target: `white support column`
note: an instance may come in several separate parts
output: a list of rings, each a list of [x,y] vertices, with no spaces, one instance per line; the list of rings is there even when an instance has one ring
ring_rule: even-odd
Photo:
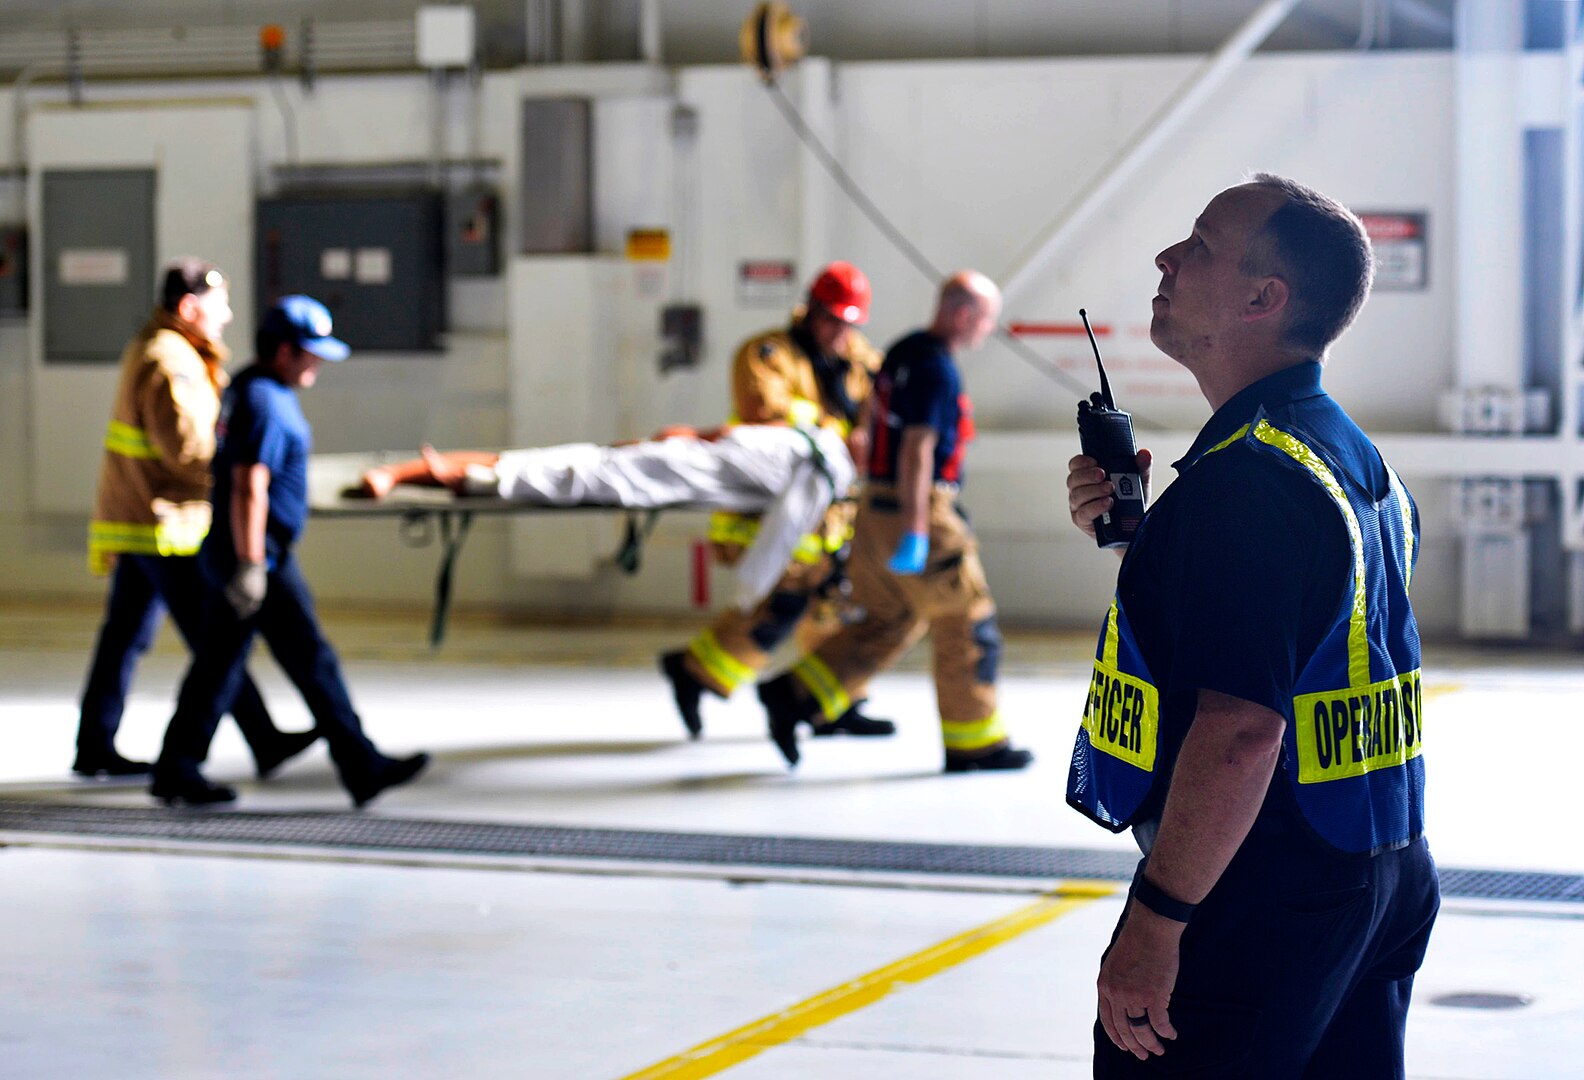
[[[1456,219],[1453,230],[1457,271],[1455,394],[1494,393],[1520,395],[1524,380],[1525,227],[1523,50],[1524,6],[1505,0],[1461,0],[1456,9]],[[1520,639],[1528,636],[1530,564],[1528,535],[1523,523],[1521,481],[1458,480],[1455,499],[1463,532],[1459,621],[1466,637]]]
[[[1524,7],[1509,0],[1461,0],[1456,10],[1456,168],[1457,220],[1453,229],[1457,263],[1457,389],[1488,387],[1517,392],[1523,384],[1524,165],[1522,79]]]

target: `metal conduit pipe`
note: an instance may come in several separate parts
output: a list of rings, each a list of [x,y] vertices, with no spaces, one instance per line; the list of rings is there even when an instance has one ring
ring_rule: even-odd
[[[1182,92],[1172,95],[1112,160],[1108,161],[1031,247],[1002,276],[1002,292],[1009,306],[1033,281],[1041,270],[1105,205],[1125,185],[1163,142],[1177,131],[1215,90],[1264,42],[1301,0],[1266,0],[1187,83]]]

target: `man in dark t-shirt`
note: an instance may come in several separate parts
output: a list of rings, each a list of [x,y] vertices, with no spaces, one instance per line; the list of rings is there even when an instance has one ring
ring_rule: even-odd
[[[866,614],[800,659],[788,673],[761,686],[771,737],[791,765],[799,761],[796,727],[829,722],[863,698],[868,678],[891,663],[924,631],[932,636],[934,673],[947,772],[1024,768],[1033,754],[1011,746],[997,708],[996,683],[1001,637],[974,535],[957,507],[963,450],[973,434],[971,409],[952,354],[979,346],[994,328],[1000,309],[999,290],[984,274],[963,270],[942,285],[932,326],[903,338],[891,348],[877,376],[871,411],[869,478],[856,522],[849,567],[854,605]]]
[[[303,695],[350,797],[360,807],[389,787],[411,780],[429,762],[427,753],[392,759],[380,753],[366,736],[347,692],[335,653],[320,631],[312,597],[292,551],[307,519],[307,468],[312,432],[298,402],[296,389],[313,385],[322,362],[344,360],[351,350],[333,335],[330,312],[308,296],[286,296],[266,313],[256,335],[259,359],[232,382],[222,403],[213,468],[213,525],[199,553],[199,565],[211,588],[205,611],[205,632],[184,681],[152,780],[151,793],[165,803],[203,804],[234,801],[235,790],[206,780],[200,771],[218,722],[235,698],[255,633],[263,636],[279,664]]]

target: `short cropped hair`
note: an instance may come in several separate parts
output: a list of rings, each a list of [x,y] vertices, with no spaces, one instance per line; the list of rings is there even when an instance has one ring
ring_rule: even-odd
[[[226,284],[225,278],[215,264],[194,256],[184,256],[173,260],[165,267],[160,289],[160,306],[166,312],[174,314],[182,298],[187,295],[201,295]]]
[[[1288,343],[1319,357],[1348,328],[1365,302],[1373,282],[1375,263],[1368,236],[1359,218],[1336,200],[1284,176],[1262,172],[1253,174],[1245,183],[1275,191],[1285,199],[1250,239],[1239,269],[1247,276],[1280,276],[1288,283],[1290,317],[1284,334]]]

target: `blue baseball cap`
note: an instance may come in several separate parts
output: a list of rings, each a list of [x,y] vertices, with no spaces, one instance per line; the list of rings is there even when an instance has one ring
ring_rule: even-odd
[[[327,308],[320,302],[304,294],[282,296],[264,315],[259,328],[259,334],[267,334],[289,343],[327,361],[342,361],[350,355],[350,347],[344,342],[332,336],[332,318]]]

